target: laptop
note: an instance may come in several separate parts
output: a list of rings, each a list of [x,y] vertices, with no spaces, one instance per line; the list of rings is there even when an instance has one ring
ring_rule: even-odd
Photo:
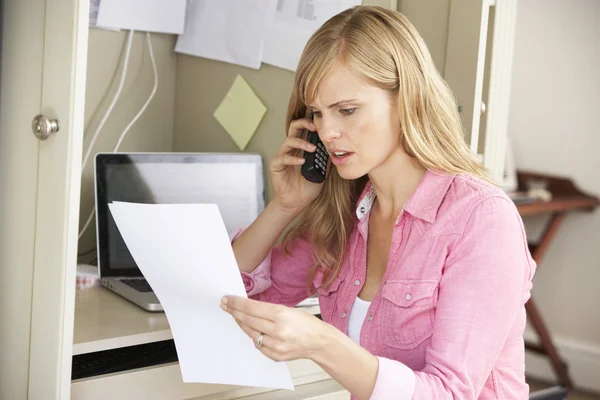
[[[153,204],[202,203],[217,203],[229,234],[236,229],[250,225],[265,207],[263,159],[258,154],[232,153],[98,153],[95,158],[94,171],[98,262],[98,268],[101,285],[148,311],[157,312],[163,311],[161,304],[130,253],[109,211],[108,204],[114,201]],[[165,272],[170,267],[165,264]]]

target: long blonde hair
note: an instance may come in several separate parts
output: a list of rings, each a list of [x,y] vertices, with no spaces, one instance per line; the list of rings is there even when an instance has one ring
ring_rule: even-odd
[[[453,94],[436,69],[425,43],[412,25],[401,13],[377,6],[357,6],[332,17],[310,38],[299,61],[286,119],[286,133],[293,120],[305,117],[308,104],[315,98],[320,82],[335,65],[344,64],[365,81],[397,96],[403,149],[426,169],[455,174],[467,173],[490,181],[487,173],[466,144],[462,125]],[[344,180],[331,168],[321,193],[304,211],[297,223],[284,235],[283,246],[287,249],[294,239],[300,237],[309,238],[316,263],[311,275],[319,265],[325,270],[324,287],[330,284],[339,273],[350,234],[356,222],[355,211],[356,202],[366,182],[366,177],[355,180]]]

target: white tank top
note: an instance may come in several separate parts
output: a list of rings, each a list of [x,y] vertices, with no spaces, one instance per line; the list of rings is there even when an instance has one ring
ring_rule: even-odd
[[[360,344],[360,337],[361,329],[369,308],[371,302],[363,300],[357,297],[354,302],[349,315],[347,333],[348,331],[348,335],[355,343]]]

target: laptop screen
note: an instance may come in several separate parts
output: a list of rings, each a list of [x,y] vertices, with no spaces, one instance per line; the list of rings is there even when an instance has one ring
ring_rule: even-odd
[[[226,227],[229,233],[240,227],[249,226],[264,208],[264,187],[262,158],[257,154],[194,153],[99,153],[95,160],[96,213],[98,260],[101,277],[118,276],[134,277],[142,275],[121,236],[107,205],[114,201],[157,204],[194,203],[214,203],[218,205]]]

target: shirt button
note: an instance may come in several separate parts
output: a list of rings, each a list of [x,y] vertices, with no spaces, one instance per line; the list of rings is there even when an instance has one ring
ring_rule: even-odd
[[[412,297],[411,294],[406,294],[405,299],[408,301],[410,301]]]
[[[344,313],[343,311],[342,318],[346,318],[347,315],[345,311]]]
[[[372,321],[373,317],[374,316],[370,315],[368,317],[368,321]]]
[[[354,283],[356,287],[357,286],[360,285],[360,280],[358,279],[356,279]]]

